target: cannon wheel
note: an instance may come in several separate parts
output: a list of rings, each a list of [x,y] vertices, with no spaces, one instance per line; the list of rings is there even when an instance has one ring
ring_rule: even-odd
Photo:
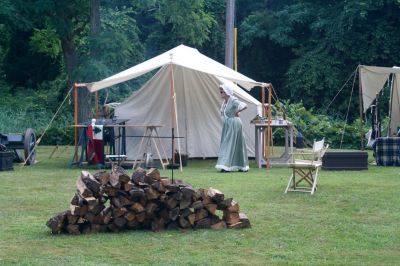
[[[31,165],[34,164],[36,157],[36,150],[34,150],[28,160],[27,159],[33,149],[34,149],[36,141],[36,135],[34,129],[30,128],[28,128],[25,133],[24,138],[24,154],[26,162],[27,165]]]

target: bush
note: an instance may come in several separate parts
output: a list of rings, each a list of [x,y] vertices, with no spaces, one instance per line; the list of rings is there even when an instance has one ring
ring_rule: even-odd
[[[310,110],[306,110],[302,103],[294,103],[284,102],[283,107],[287,116],[294,124],[297,132],[301,132],[305,140],[306,144],[311,145],[314,139],[320,139],[324,138],[329,143],[331,148],[356,149],[360,148],[360,121],[358,118],[351,123],[346,125],[344,121],[337,118],[333,118],[326,115],[318,114],[314,114],[312,109]],[[278,141],[283,143],[283,131],[277,135]],[[362,130],[363,136],[367,131],[368,125],[364,125]],[[343,136],[343,142],[342,139],[342,134]]]

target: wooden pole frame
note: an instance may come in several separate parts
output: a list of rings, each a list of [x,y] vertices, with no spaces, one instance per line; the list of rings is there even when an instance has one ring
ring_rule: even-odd
[[[265,83],[262,83],[261,99],[262,105],[262,118],[263,120],[266,116],[265,103]],[[267,158],[266,157],[265,150],[265,132],[266,131],[262,130],[261,137],[261,144],[262,150],[261,154],[263,159]]]
[[[268,117],[267,136],[267,157],[266,168],[269,169],[270,167],[270,151],[271,133],[271,128],[272,110],[272,85],[270,84],[268,84]]]
[[[74,94],[74,124],[77,125],[78,125],[78,89],[81,88],[86,87],[88,86],[84,83],[75,83],[73,84]],[[73,160],[75,163],[77,160],[78,152],[77,154],[78,148],[78,129],[76,126],[74,129],[74,144],[75,148]]]
[[[363,137],[364,139],[363,132],[363,109],[362,92],[361,75],[360,66],[358,66],[359,78],[359,97],[360,109],[359,107],[360,113],[360,135],[361,149],[363,152],[364,148],[364,142]]]

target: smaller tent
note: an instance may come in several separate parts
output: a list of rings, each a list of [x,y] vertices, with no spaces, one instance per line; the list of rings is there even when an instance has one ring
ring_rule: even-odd
[[[219,93],[219,85],[225,82],[234,82],[247,89],[261,84],[209,58],[192,48],[182,45],[175,48],[104,80],[87,85],[90,91],[94,91],[135,78],[148,72],[160,68],[157,73],[137,91],[116,108],[115,115],[121,119],[129,119],[128,125],[164,125],[158,130],[168,154],[171,154],[171,141],[167,138],[171,136],[171,100],[170,88],[172,83],[175,90],[175,106],[176,112],[175,121],[176,125],[175,135],[179,137],[179,145],[175,145],[176,150],[180,147],[181,152],[185,153],[190,157],[217,157],[219,148],[220,136],[222,129],[222,120],[220,116],[220,107],[222,100]],[[250,122],[261,110],[261,103],[236,85],[232,84],[235,88],[234,95],[247,104],[249,108],[240,114],[247,142],[249,156],[254,156],[255,134],[254,127]],[[134,159],[141,137],[145,128],[133,127],[127,129],[127,158]]]
[[[390,123],[388,135],[391,136],[397,132],[397,127],[400,126],[400,67],[385,67],[367,66],[361,65],[359,68],[360,75],[362,96],[363,102],[363,108],[364,112],[370,107],[373,101],[376,97],[382,90],[384,86],[389,80],[391,81],[391,85],[390,104]]]

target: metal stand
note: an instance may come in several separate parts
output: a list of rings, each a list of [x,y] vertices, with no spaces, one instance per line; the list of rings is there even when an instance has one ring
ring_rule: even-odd
[[[283,164],[287,164],[290,160],[290,153],[293,153],[293,125],[290,121],[284,120],[271,120],[270,128],[283,128],[285,131],[285,149],[283,153],[280,157],[274,157],[270,158],[270,164],[274,164],[276,165]],[[263,165],[267,165],[267,159],[265,154],[262,154],[262,143],[266,143],[262,141],[262,136],[267,137],[267,132],[268,122],[256,122],[255,125],[255,158],[258,166],[260,169]]]

